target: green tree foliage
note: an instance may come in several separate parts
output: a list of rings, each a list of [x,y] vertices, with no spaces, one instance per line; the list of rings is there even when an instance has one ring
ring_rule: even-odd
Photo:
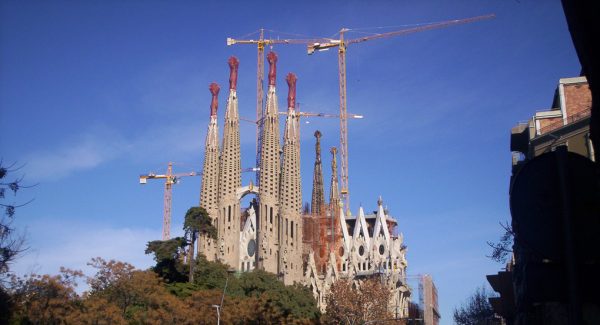
[[[199,233],[214,239],[217,239],[217,230],[213,225],[210,217],[204,208],[200,207],[191,207],[186,213],[183,228],[187,237],[190,241],[188,258],[189,260],[189,282],[192,283],[194,275],[194,264],[195,255],[194,251]]]
[[[289,320],[294,319],[315,320],[321,316],[311,292],[306,287],[298,285],[292,286],[285,286],[282,282],[278,280],[274,274],[269,273],[259,270],[254,270],[256,271],[243,273],[239,279],[239,287],[243,295],[247,297],[256,298],[262,303],[262,307],[273,315],[278,315],[278,319],[285,319]]]
[[[86,279],[90,289],[79,296],[75,290],[77,279],[84,277],[80,271],[61,270],[61,274],[56,276],[44,275],[31,275],[21,279],[15,278],[8,292],[14,312],[9,322],[16,324],[213,324],[217,321],[213,305],[221,305],[221,319],[223,324],[314,324],[319,322],[320,314],[310,291],[303,286],[286,286],[273,275],[262,271],[249,272],[237,275],[227,272],[227,266],[202,259],[193,284],[188,283],[186,278],[182,282],[166,283],[156,272],[139,270],[124,262],[95,258],[89,263],[97,271]],[[226,278],[228,283],[222,306],[221,299]]]
[[[482,286],[476,289],[476,290],[467,300],[462,306],[454,309],[453,317],[454,321],[457,325],[473,325],[486,324],[486,321],[493,319],[494,315],[493,309],[488,299],[493,296],[486,288]]]
[[[156,240],[148,243],[145,252],[147,254],[154,254],[154,258],[156,265],[151,269],[155,272],[167,282],[170,283],[175,283],[187,280],[186,274],[188,266],[184,265],[181,261],[181,256],[188,242],[182,237],[177,237],[172,239],[164,241]]]
[[[157,264],[149,270],[140,270],[125,262],[93,258],[88,264],[96,270],[94,275],[86,277],[79,271],[61,270],[61,275],[31,275],[21,279],[14,277],[11,285],[4,295],[9,304],[4,307],[13,311],[1,321],[16,324],[216,324],[216,311],[213,305],[220,305],[222,324],[318,324],[321,316],[311,292],[303,286],[285,286],[275,275],[262,271],[233,274],[226,264],[208,261],[201,253],[193,262],[193,281],[189,283],[187,264],[183,263],[182,257],[186,247],[193,244],[184,238],[175,238],[170,240],[149,242],[145,254],[153,254]],[[186,226],[187,234],[202,233],[202,228],[211,229],[202,220],[202,211],[197,215],[191,215]],[[78,278],[85,278],[90,290],[79,295],[74,291]]]

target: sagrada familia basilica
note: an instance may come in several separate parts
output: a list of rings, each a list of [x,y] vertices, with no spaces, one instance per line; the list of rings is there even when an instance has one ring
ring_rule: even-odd
[[[377,203],[377,210],[366,214],[361,206],[356,216],[345,215],[338,189],[336,149],[332,148],[330,193],[328,204],[325,200],[320,139],[322,133],[315,131],[316,153],[314,165],[312,196],[310,209],[303,209],[300,163],[299,113],[296,109],[296,76],[290,72],[286,78],[288,86],[287,109],[283,138],[281,142],[276,81],[277,55],[271,51],[267,57],[269,66],[267,99],[260,130],[258,184],[241,185],[240,124],[237,92],[238,59],[231,57],[228,62],[230,68],[229,91],[224,120],[222,146],[219,141],[217,115],[219,86],[213,82],[209,88],[211,93],[210,118],[206,140],[200,199],[200,204],[209,214],[218,230],[218,239],[201,238],[198,249],[210,260],[218,260],[242,272],[260,269],[277,275],[286,285],[300,283],[309,286],[323,311],[326,305],[326,297],[332,284],[338,279],[349,278],[359,287],[365,278],[376,277],[388,286],[391,292],[390,310],[398,317],[406,317],[411,293],[406,281],[406,250],[402,235],[393,235],[397,223],[384,207],[380,198]],[[250,193],[256,197],[246,208],[241,206],[241,199]]]

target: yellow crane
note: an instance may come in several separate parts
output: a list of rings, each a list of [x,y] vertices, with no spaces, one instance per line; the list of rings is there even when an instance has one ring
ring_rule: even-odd
[[[194,176],[201,176],[202,172],[196,172],[178,173],[174,174],[172,168],[173,163],[169,161],[167,168],[167,173],[165,174],[148,173],[139,176],[139,181],[141,185],[147,184],[147,179],[165,179],[164,202],[162,236],[162,240],[170,240],[171,217],[172,197],[172,186],[178,183],[179,179],[183,177]],[[247,172],[258,171],[258,168],[247,168],[242,170],[242,172]]]
[[[346,50],[349,45],[377,39],[402,35],[418,32],[436,29],[493,18],[494,14],[455,20],[449,20],[391,32],[377,34],[353,39],[345,39],[343,35],[351,29],[343,28],[339,31],[340,39],[330,39],[324,42],[313,42],[307,46],[308,56],[317,51],[327,50],[334,47],[338,47],[338,60],[340,103],[340,145],[341,167],[341,189],[340,193],[348,214],[350,213],[349,179],[348,156],[348,143],[347,120],[349,116],[347,112],[346,87]]]
[[[172,169],[173,163],[169,161],[166,174],[160,174],[152,173],[144,174],[139,176],[139,181],[141,185],[146,184],[148,179],[165,179],[164,201],[163,220],[162,236],[162,240],[169,240],[170,238],[171,215],[172,197],[172,185],[177,183],[179,178],[189,176],[199,176],[202,174],[199,172],[194,172],[173,174]]]
[[[263,85],[264,83],[264,52],[265,46],[280,44],[299,44],[304,45],[326,41],[328,40],[323,38],[305,39],[265,39],[264,33],[266,29],[259,29],[259,39],[241,39],[227,38],[227,45],[230,46],[238,44],[257,44],[257,84],[256,121],[257,125],[256,136],[256,167],[260,166],[260,150],[261,142],[262,120],[264,93]],[[257,173],[256,184],[259,185],[259,178]]]

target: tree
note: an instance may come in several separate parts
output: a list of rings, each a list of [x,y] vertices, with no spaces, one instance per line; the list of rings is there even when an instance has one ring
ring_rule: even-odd
[[[2,290],[4,280],[9,271],[10,263],[21,253],[27,249],[24,246],[24,236],[15,236],[15,230],[12,225],[14,216],[16,209],[28,204],[33,200],[21,204],[13,203],[6,203],[7,189],[11,192],[14,197],[20,189],[32,187],[22,185],[23,177],[16,178],[11,181],[6,180],[9,174],[17,171],[22,167],[15,167],[15,163],[9,166],[4,167],[1,159],[0,161],[0,207],[4,208],[4,213],[0,214],[0,290]]]
[[[182,237],[177,237],[165,241],[157,240],[148,242],[146,247],[145,254],[154,254],[154,259],[157,264],[151,269],[168,283],[176,283],[184,281],[187,279],[186,274],[187,272],[186,267],[181,261],[181,256],[188,242]]]
[[[13,277],[11,280],[11,298],[13,302],[13,320],[18,320],[13,323],[29,324],[59,324],[68,323],[69,317],[78,310],[80,300],[75,290],[77,279],[83,277],[83,272],[61,268],[61,274],[53,276],[49,275],[40,275],[32,274],[22,278]]]
[[[513,252],[512,248],[514,241],[514,233],[511,226],[508,222],[505,223],[500,223],[501,226],[505,231],[498,242],[486,242],[492,249],[492,253],[488,257],[497,262],[502,263],[506,263],[509,257]]]
[[[392,319],[392,316],[388,308],[390,296],[390,292],[377,278],[372,278],[364,281],[357,286],[351,281],[347,279],[341,279],[337,281],[332,285],[330,293],[327,298],[327,308],[326,310],[327,322],[333,324],[363,324],[369,321]]]
[[[204,208],[200,207],[191,207],[186,213],[183,228],[187,237],[190,239],[189,256],[189,282],[192,283],[194,274],[194,262],[195,256],[194,251],[196,243],[196,240],[199,234],[206,235],[213,239],[217,239],[217,230],[213,225],[210,217]]]
[[[94,258],[89,264],[98,270],[95,276],[88,279],[91,290],[86,300],[90,306],[86,311],[95,317],[99,314],[93,310],[102,311],[98,304],[104,301],[115,305],[121,317],[130,323],[139,324],[191,324],[186,320],[187,314],[184,303],[168,292],[162,279],[155,272],[138,270],[130,264],[113,260],[107,261],[101,258]],[[116,319],[121,319],[117,316],[111,316]],[[115,309],[111,307],[108,311]]]
[[[461,307],[454,309],[453,317],[454,321],[457,325],[483,325],[494,317],[494,312],[488,298],[494,296],[483,286],[476,289],[476,290]]]

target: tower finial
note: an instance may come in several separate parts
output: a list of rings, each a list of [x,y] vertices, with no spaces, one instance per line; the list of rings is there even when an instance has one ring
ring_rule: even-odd
[[[235,56],[231,56],[228,61],[228,62],[230,69],[230,77],[229,79],[230,89],[235,90],[237,87],[237,81],[238,73],[239,61]]]
[[[316,153],[316,157],[314,165],[313,178],[312,200],[311,203],[311,214],[314,216],[320,216],[324,215],[325,211],[325,204],[324,189],[322,168],[321,161],[321,146],[320,144],[321,132],[317,130],[313,133],[316,139],[315,149]]]
[[[275,86],[276,82],[276,70],[277,56],[275,52],[272,51],[268,53],[267,58],[269,65],[269,72],[268,76],[269,80],[269,86]]]
[[[210,84],[209,89],[212,95],[212,98],[210,108],[210,112],[211,116],[215,116],[217,115],[218,103],[218,96],[220,89],[219,85],[214,82]]]
[[[333,146],[330,150],[330,151],[332,155],[332,160],[331,164],[332,172],[331,182],[330,195],[330,204],[331,204],[337,208],[337,203],[334,204],[335,201],[336,203],[339,199],[338,185],[337,166],[337,158],[336,156],[337,152],[337,148]]]
[[[321,161],[321,152],[320,139],[322,135],[320,131],[318,130],[316,130],[314,134],[314,135],[316,139],[316,161],[319,162]]]
[[[288,73],[286,80],[289,88],[287,101],[288,99],[288,107],[289,109],[293,109],[295,108],[296,100],[296,83],[297,79],[296,75],[292,73]]]

